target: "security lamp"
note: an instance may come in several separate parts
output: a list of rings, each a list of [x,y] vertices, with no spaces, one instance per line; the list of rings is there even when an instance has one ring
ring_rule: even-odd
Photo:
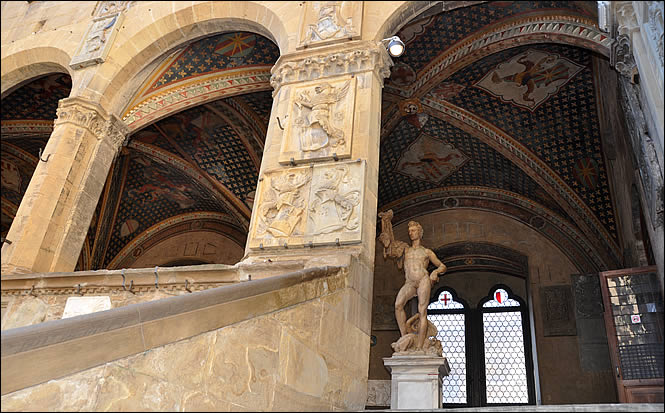
[[[395,57],[399,57],[404,53],[405,47],[404,43],[400,39],[397,35],[389,38],[383,39],[382,42],[387,42],[387,49],[391,56]]]

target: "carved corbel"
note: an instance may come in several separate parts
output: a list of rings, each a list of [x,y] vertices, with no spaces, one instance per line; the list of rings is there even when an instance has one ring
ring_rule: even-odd
[[[108,140],[116,151],[116,157],[120,153],[121,149],[127,145],[129,136],[129,127],[120,119],[114,115],[111,115],[110,119],[105,122],[104,131],[101,138]]]
[[[637,74],[637,70],[636,63],[632,54],[632,50],[630,37],[627,35],[619,35],[612,46],[610,64],[622,75],[629,78],[634,84],[634,75]]]
[[[614,10],[614,14],[616,29],[615,37],[617,38],[622,35],[632,36],[633,31],[639,30],[639,27],[636,14],[631,1],[622,1],[620,2],[613,2]]]

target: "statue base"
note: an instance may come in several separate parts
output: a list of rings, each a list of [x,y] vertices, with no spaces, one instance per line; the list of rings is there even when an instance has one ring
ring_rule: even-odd
[[[445,357],[435,357],[428,355],[394,355],[389,358],[383,358],[385,367],[390,371],[392,376],[391,385],[391,409],[442,409],[442,379],[450,373],[450,367]]]

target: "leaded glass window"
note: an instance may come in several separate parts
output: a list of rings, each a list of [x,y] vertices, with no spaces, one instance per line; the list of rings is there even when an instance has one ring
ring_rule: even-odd
[[[482,306],[483,337],[485,370],[486,404],[524,404],[529,403],[529,395],[523,325],[523,314],[520,302],[511,297],[507,290],[500,288],[495,288],[492,294]]]
[[[450,374],[443,379],[442,388],[442,404],[467,404],[466,331],[465,324],[466,320],[465,305],[456,299],[453,290],[445,289],[439,292],[436,299],[428,307],[428,319],[434,323],[438,330],[437,338],[441,341],[444,355],[447,359],[451,369]]]

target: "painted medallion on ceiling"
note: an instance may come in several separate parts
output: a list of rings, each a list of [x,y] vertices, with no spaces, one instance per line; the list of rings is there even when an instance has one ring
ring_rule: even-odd
[[[479,81],[474,86],[486,91],[505,102],[510,102],[516,105],[533,111],[547,99],[554,94],[585,67],[561,56],[533,49],[523,52],[500,64],[490,71]]]
[[[437,184],[453,173],[469,160],[469,157],[453,146],[452,144],[435,139],[425,134],[421,134],[419,138],[412,143],[403,154],[397,164],[396,171],[411,177]]]

